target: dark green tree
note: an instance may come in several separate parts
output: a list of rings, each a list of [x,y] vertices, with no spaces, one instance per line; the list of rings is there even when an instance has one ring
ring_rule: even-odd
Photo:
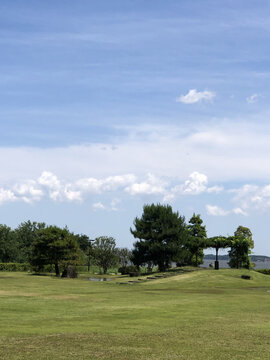
[[[251,250],[254,246],[254,242],[252,238],[252,233],[248,227],[239,226],[235,232],[233,237],[231,239],[231,249],[229,252],[230,259],[229,263],[230,267],[235,268],[251,268],[251,263],[249,255],[251,254]]]
[[[192,255],[192,257],[195,257],[195,265],[196,267],[203,262],[203,250],[207,245],[207,235],[206,228],[203,224],[202,226],[203,221],[200,216],[199,214],[194,213],[190,220],[189,219],[189,224],[187,227],[189,235],[189,237],[188,237],[185,245]]]
[[[104,274],[106,274],[109,268],[118,264],[119,259],[118,259],[116,247],[116,243],[114,238],[105,236],[101,236],[101,237],[96,238],[92,246],[92,255],[94,263],[101,269],[102,269]]]
[[[31,265],[37,269],[41,269],[45,265],[54,265],[56,274],[56,276],[60,276],[60,267],[64,270],[66,269],[68,265],[75,265],[79,264],[81,259],[80,255],[81,255],[78,244],[74,235],[69,232],[67,228],[62,229],[56,226],[49,226],[39,230],[35,239],[32,246],[32,252],[30,260]]]
[[[172,207],[168,205],[154,204],[149,205],[144,205],[141,218],[136,217],[134,221],[134,229],[129,229],[135,238],[140,239],[134,243],[134,249],[132,252],[132,262],[138,266],[143,264],[152,263],[159,266],[158,267],[160,271],[164,271],[169,268],[172,261],[177,261],[181,251],[185,238],[187,234],[185,221],[184,217],[179,216],[178,212],[173,212]]]
[[[23,222],[14,230],[16,235],[18,244],[19,252],[19,262],[29,262],[31,253],[31,247],[36,238],[38,230],[46,228],[45,227],[45,223],[32,222],[29,220],[25,222]]]
[[[0,262],[18,262],[20,257],[19,255],[19,251],[17,238],[15,233],[11,228],[6,225],[0,225]]]

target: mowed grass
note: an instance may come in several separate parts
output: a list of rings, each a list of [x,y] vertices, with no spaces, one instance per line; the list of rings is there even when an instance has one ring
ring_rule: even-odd
[[[0,273],[0,359],[118,359],[227,359],[270,359],[270,276],[250,271],[225,269],[220,271],[203,270],[186,272],[166,278],[129,285],[118,283],[129,280],[116,278],[109,282],[100,283],[88,281],[86,276],[78,279],[59,279],[48,276],[37,276],[19,273]],[[241,274],[251,274],[252,280],[241,279]]]

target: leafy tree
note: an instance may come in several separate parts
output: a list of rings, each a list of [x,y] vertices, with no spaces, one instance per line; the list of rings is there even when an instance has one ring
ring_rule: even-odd
[[[17,239],[14,232],[11,228],[6,225],[0,225],[0,262],[18,262],[19,258],[19,252]]]
[[[229,238],[221,236],[214,236],[216,237],[208,238],[207,241],[207,247],[210,247],[215,249],[216,250],[216,254],[215,269],[219,269],[218,256],[218,252],[220,248],[226,248],[231,246],[231,238]]]
[[[197,216],[195,212],[189,221],[189,225],[187,227],[189,235],[185,247],[191,252],[192,256],[195,256],[195,266],[197,266],[203,262],[203,248],[205,248],[206,244],[207,235],[206,228],[203,224],[202,226],[203,221],[200,217],[199,213]]]
[[[41,268],[45,265],[52,264],[55,268],[56,276],[60,276],[60,267],[66,269],[68,265],[77,265],[80,261],[80,253],[78,244],[74,235],[69,232],[67,228],[62,229],[56,226],[49,226],[39,230],[35,239],[33,243],[32,249],[31,260],[31,265],[38,268]]]
[[[170,205],[153,204],[149,205],[144,205],[141,218],[136,217],[134,221],[134,229],[129,229],[135,238],[140,240],[134,243],[134,249],[132,252],[132,261],[136,266],[152,262],[156,265],[158,265],[160,271],[164,271],[169,267],[171,262],[177,259],[180,253],[186,234],[186,226],[184,217],[179,216],[178,212],[174,213]]]
[[[115,265],[117,265],[118,261],[116,246],[116,243],[114,238],[105,236],[102,236],[97,238],[96,237],[95,241],[92,246],[92,254],[94,262],[97,265],[102,269],[103,269],[103,273],[106,274],[109,268]]]
[[[117,248],[116,251],[117,251],[117,255],[119,259],[120,266],[123,268],[127,267],[128,266],[131,260],[131,251],[127,248]]]
[[[229,252],[230,259],[229,263],[230,267],[235,268],[239,268],[243,267],[246,268],[250,268],[251,264],[249,255],[251,252],[251,250],[254,246],[254,242],[252,238],[252,234],[249,228],[241,226],[239,226],[235,232],[233,238],[232,236],[231,245],[231,249]]]
[[[29,262],[30,257],[31,253],[31,247],[36,238],[38,230],[46,228],[45,227],[45,223],[32,222],[29,220],[27,221],[22,223],[14,230],[16,235],[19,249],[19,262]]]

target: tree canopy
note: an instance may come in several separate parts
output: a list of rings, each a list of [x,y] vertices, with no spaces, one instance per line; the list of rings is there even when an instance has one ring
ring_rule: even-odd
[[[144,205],[141,218],[136,217],[134,221],[134,229],[129,229],[135,238],[140,239],[134,243],[134,248],[132,256],[132,261],[137,265],[145,264],[151,261],[156,265],[158,265],[160,271],[163,271],[167,269],[172,261],[176,260],[178,256],[187,234],[186,226],[184,217],[179,216],[178,212],[173,212],[172,207],[168,205],[154,204],[149,205]]]
[[[67,228],[62,229],[56,226],[49,226],[38,231],[36,238],[33,243],[31,256],[30,263],[37,268],[41,268],[45,265],[51,264],[54,265],[56,274],[58,277],[60,274],[60,265],[64,269],[69,265],[77,265],[80,260],[80,253],[78,244],[73,234],[70,233]]]

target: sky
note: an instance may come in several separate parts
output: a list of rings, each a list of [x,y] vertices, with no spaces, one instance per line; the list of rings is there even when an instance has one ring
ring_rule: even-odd
[[[270,45],[270,1],[158,0],[79,0],[15,1],[0,0],[0,223],[15,227],[24,220],[39,221],[60,226],[68,226],[72,232],[87,234],[91,239],[102,235],[115,237],[118,246],[131,248],[134,240],[130,232],[135,216],[141,216],[144,204],[159,203],[168,204],[188,221],[194,212],[201,215],[209,236],[232,235],[239,225],[250,227],[255,244],[253,253],[270,256],[269,225],[270,213]]]

